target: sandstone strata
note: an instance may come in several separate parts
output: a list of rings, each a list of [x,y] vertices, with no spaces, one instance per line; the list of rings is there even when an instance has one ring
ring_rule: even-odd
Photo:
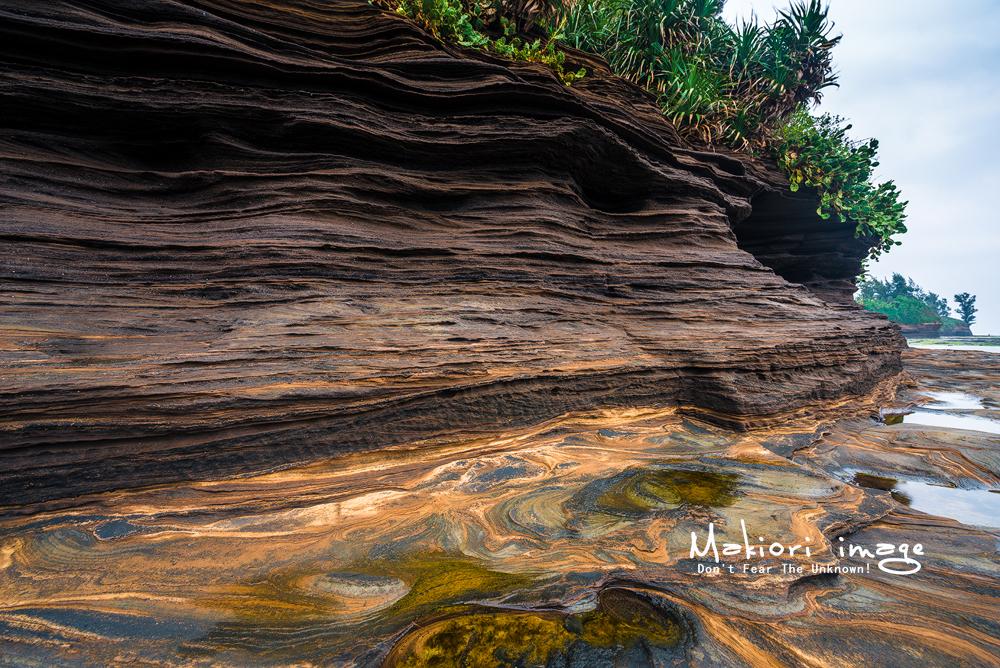
[[[418,27],[362,2],[287,0],[259,4],[224,0],[65,0],[42,3],[6,0],[0,8],[3,112],[0,142],[3,271],[0,505],[165,481],[237,475],[428,438],[457,438],[601,406],[673,406],[741,430],[863,401],[900,370],[900,331],[885,319],[842,302],[866,249],[849,228],[820,223],[811,200],[782,191],[781,180],[764,167],[686,146],[640,90],[610,75],[601,61],[576,53],[569,59],[589,76],[567,88],[546,69],[438,43]]]
[[[1000,435],[854,418],[736,434],[666,410],[606,409],[579,413],[483,437],[346,455],[334,460],[263,475],[156,486],[75,498],[71,508],[36,503],[0,515],[0,626],[4,661],[13,666],[158,666],[164,668],[306,666],[381,668],[445,665],[510,665],[579,668],[681,666],[696,668],[955,666],[995,667],[1000,652],[998,514],[983,528],[961,514],[1000,484]],[[983,407],[957,411],[979,419],[1000,417],[1000,359],[987,353],[915,350],[904,353],[912,384],[903,400],[924,401],[934,392],[973,393]],[[959,500],[929,507],[904,492],[919,482]],[[706,544],[710,524],[722,553],[717,562]],[[693,532],[707,554],[691,554]],[[904,544],[915,562],[898,562]]]

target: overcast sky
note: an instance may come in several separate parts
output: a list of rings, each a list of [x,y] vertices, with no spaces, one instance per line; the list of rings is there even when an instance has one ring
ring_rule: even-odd
[[[996,0],[958,0],[951,2],[920,0],[830,0],[829,16],[843,40],[832,50],[841,88],[827,88],[819,110],[847,118],[854,128],[848,133],[855,139],[878,138],[880,166],[876,170],[876,181],[894,180],[907,204],[907,232],[897,238],[903,242],[871,266],[871,274],[882,279],[896,272],[911,277],[925,289],[946,297],[954,309],[954,295],[965,291],[977,296],[977,313],[972,333],[1000,335],[1000,70],[1000,2]],[[772,23],[776,8],[787,9],[789,0],[728,0],[724,14],[731,23],[754,12],[760,22]]]

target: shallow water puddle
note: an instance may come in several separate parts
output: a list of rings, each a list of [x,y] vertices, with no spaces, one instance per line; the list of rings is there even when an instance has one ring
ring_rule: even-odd
[[[853,483],[861,487],[890,491],[893,499],[916,510],[940,517],[947,517],[969,525],[996,528],[1000,527],[1000,490],[968,490],[952,487],[921,482],[900,480],[859,473],[854,476]]]
[[[969,430],[996,434],[1000,434],[1000,422],[981,417],[965,415],[957,415],[941,412],[919,410],[904,416],[900,421],[905,423],[925,426]]]
[[[897,486],[898,492],[910,498],[910,507],[931,514],[953,518],[963,523],[975,526],[1000,527],[1000,490],[966,490],[920,482],[904,481]]]
[[[983,409],[984,406],[981,398],[970,394],[958,392],[928,392],[926,395],[932,397],[933,401],[923,405],[922,409],[939,410],[972,410]]]
[[[931,350],[964,350],[985,352],[992,353],[1000,353],[1000,346],[994,345],[982,345],[942,344],[932,344],[912,342],[908,344],[910,348],[926,349]]]
[[[983,401],[979,396],[958,392],[928,392],[925,394],[933,399],[916,410],[908,413],[888,413],[883,415],[882,422],[891,425],[903,423],[917,425],[977,431],[988,433],[1000,434],[1000,422],[964,412],[985,409]],[[957,413],[951,411],[964,411]]]

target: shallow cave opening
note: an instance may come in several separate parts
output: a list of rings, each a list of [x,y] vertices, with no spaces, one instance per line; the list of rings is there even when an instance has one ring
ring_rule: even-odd
[[[801,284],[825,301],[831,303],[854,304],[855,280],[862,272],[862,262],[868,253],[870,246],[866,241],[855,237],[855,226],[851,221],[841,222],[835,215],[823,220],[817,213],[818,198],[793,197],[770,189],[752,199],[752,213],[733,227],[739,248],[751,254],[761,263],[789,282]]]

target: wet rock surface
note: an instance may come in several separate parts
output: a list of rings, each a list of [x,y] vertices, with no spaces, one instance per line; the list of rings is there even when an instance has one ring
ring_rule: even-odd
[[[345,456],[328,462],[235,480],[182,483],[82,496],[66,502],[7,507],[0,521],[0,618],[7,664],[213,666],[621,665],[754,666],[886,666],[917,660],[925,666],[992,666],[999,654],[1000,513],[987,518],[993,526],[974,526],[956,519],[949,504],[927,513],[893,490],[901,483],[932,483],[957,495],[1000,488],[1000,437],[982,432],[853,418],[820,423],[807,419],[763,431],[740,433],[688,418],[672,408],[590,410],[473,440],[428,442]],[[993,412],[1000,365],[984,353],[906,350],[910,386],[888,410],[905,409],[939,391],[978,397],[981,409],[953,400],[943,410]]]
[[[569,56],[590,75],[568,89],[544,69],[440,44],[409,23],[360,2],[88,0],[0,3],[2,126],[0,134],[0,249],[6,260],[0,284],[0,655],[5,665],[127,666],[692,665],[775,666],[996,665],[998,533],[989,516],[961,522],[950,500],[935,514],[919,511],[921,483],[960,493],[991,493],[1000,479],[995,434],[873,419],[880,409],[898,415],[949,391],[979,397],[973,408],[941,409],[955,418],[996,420],[1000,367],[989,354],[904,351],[909,376],[902,378],[899,329],[843,300],[864,249],[849,230],[810,225],[808,197],[791,197],[766,167],[685,146],[646,96],[582,53]]]
[[[899,371],[900,332],[886,320],[780,278],[816,284],[850,278],[865,248],[834,244],[837,261],[813,252],[822,239],[810,240],[796,257],[817,269],[809,275],[767,268],[766,244],[746,253],[736,243],[754,206],[770,212],[781,185],[747,162],[685,146],[644,93],[609,74],[602,62],[576,52],[569,59],[591,73],[569,88],[540,65],[507,63],[479,52],[443,45],[413,25],[362,2],[110,0],[6,1],[0,4],[0,87],[5,101],[0,131],[0,252],[5,257],[0,316],[0,505],[22,504],[149,484],[234,477],[427,439],[477,438],[580,410],[651,405],[674,408],[731,429],[750,429],[800,417],[869,409]],[[793,225],[809,228],[803,208]]]

